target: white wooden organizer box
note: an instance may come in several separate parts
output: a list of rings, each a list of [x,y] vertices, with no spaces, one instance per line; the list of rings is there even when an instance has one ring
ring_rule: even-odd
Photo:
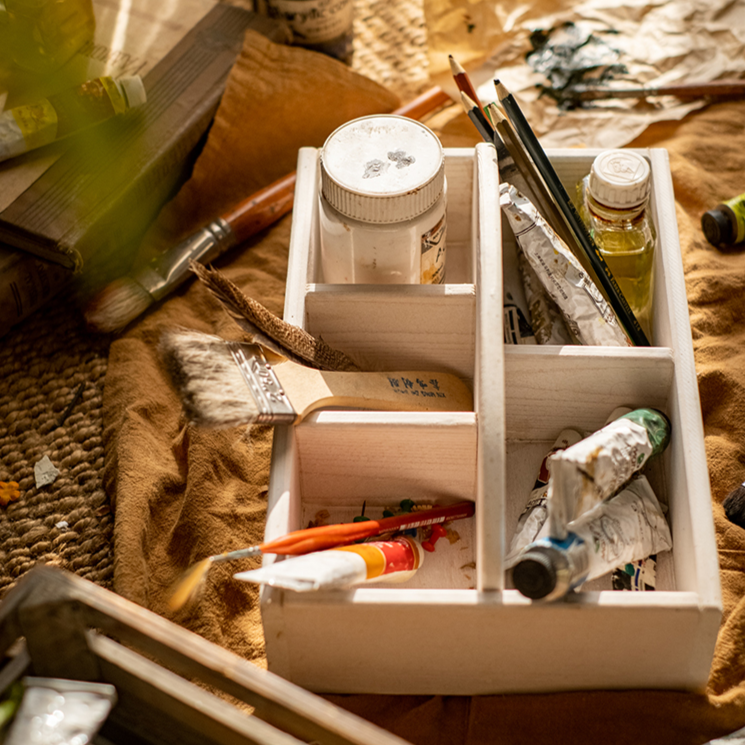
[[[318,236],[318,150],[300,150],[284,317],[337,348],[365,358],[384,370],[429,369],[455,372],[474,385],[476,411],[450,414],[324,410],[296,426],[276,428],[269,495],[266,541],[307,525],[320,509],[328,510],[334,520],[352,520],[366,500],[368,514],[379,518],[383,505],[396,505],[403,498],[444,502],[475,500],[476,517],[451,524],[461,536],[455,544],[441,538],[416,575],[405,584],[369,585],[345,591],[297,593],[265,587],[261,595],[269,670],[319,693],[468,694],[622,688],[704,689],[721,616],[719,577],[697,385],[667,151],[645,149],[653,174],[652,209],[659,235],[656,255],[653,348],[503,346],[503,260],[515,254],[512,236],[505,230],[504,247],[498,197],[498,171],[493,147],[484,144],[472,149],[445,150],[448,191],[447,284],[438,286],[323,285]],[[616,406],[659,407],[672,419],[672,443],[649,476],[657,494],[668,506],[675,548],[659,559],[657,592],[614,592],[600,579],[559,603],[531,602],[509,586],[502,560],[543,458],[563,428],[598,429]],[[588,171],[597,150],[548,151],[568,191]]]

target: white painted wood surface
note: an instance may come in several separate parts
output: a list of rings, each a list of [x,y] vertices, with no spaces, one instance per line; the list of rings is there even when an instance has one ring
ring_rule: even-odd
[[[324,507],[344,520],[359,513],[362,502],[375,509],[402,499],[475,500],[478,510],[463,538],[429,562],[405,586],[363,586],[349,591],[302,594],[264,588],[262,603],[269,669],[313,691],[453,695],[610,688],[672,688],[702,691],[707,679],[721,614],[719,579],[701,418],[672,187],[666,150],[640,150],[651,161],[653,178],[652,212],[659,232],[655,261],[653,348],[502,346],[502,250],[513,251],[512,235],[501,226],[497,197],[498,173],[490,145],[471,150],[446,150],[448,187],[448,285],[376,287],[323,285],[317,234],[317,150],[304,148],[300,155],[284,318],[359,356],[376,369],[431,366],[459,374],[475,386],[475,412],[450,415],[337,411],[317,412],[295,428],[276,428],[270,487],[266,540],[303,526]],[[616,406],[658,406],[670,416],[673,428],[671,446],[648,475],[657,494],[668,506],[675,548],[659,559],[657,592],[627,593],[604,590],[600,579],[559,604],[530,603],[505,582],[502,560],[543,457],[562,429],[597,430]],[[556,150],[548,153],[570,194],[599,151]]]

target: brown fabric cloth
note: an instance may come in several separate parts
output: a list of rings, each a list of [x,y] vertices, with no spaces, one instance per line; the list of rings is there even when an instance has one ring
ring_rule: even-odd
[[[179,402],[155,353],[161,329],[180,325],[238,340],[242,333],[206,289],[194,281],[150,313],[111,346],[104,396],[105,487],[116,505],[114,587],[119,594],[165,615],[170,589],[187,566],[209,555],[262,542],[272,430],[259,427],[246,431],[207,431],[185,426]],[[329,57],[272,43],[249,31],[202,153],[191,178],[161,214],[139,252],[143,260],[221,214],[258,189],[294,170],[299,146],[320,146],[335,127],[353,117],[393,110],[400,104],[396,96]],[[209,575],[202,604],[183,609],[173,618],[192,630],[261,664],[264,655],[263,636],[255,589],[231,579],[238,564],[214,566]],[[282,314],[290,225],[290,217],[214,264],[230,279],[275,314]]]
[[[658,127],[646,133],[638,145],[667,147],[670,152],[700,385],[722,571],[725,617],[713,665],[708,696],[668,691],[588,692],[511,696],[455,697],[327,696],[330,700],[412,741],[425,744],[538,743],[701,743],[745,725],[745,532],[726,522],[719,502],[744,476],[743,417],[745,370],[739,359],[745,320],[739,291],[745,283],[745,254],[724,255],[707,245],[698,226],[701,213],[722,199],[744,191],[745,154],[744,103],[715,105],[678,124]],[[107,492],[115,499],[115,590],[263,666],[263,639],[256,591],[230,579],[233,572],[259,564],[257,559],[212,568],[200,603],[173,614],[166,607],[169,588],[187,566],[213,553],[261,542],[272,432],[259,428],[213,432],[185,426],[176,397],[154,353],[160,329],[178,324],[239,339],[237,328],[198,284],[193,283],[147,315],[111,347],[104,402]],[[163,214],[143,254],[212,217],[241,196],[293,169],[298,146],[317,145],[341,121],[362,114],[393,109],[396,101],[378,87],[324,57],[249,38],[193,178]],[[287,219],[216,264],[233,282],[275,312],[281,314],[290,225]],[[462,115],[431,120],[446,146],[475,144],[478,139],[469,121]]]

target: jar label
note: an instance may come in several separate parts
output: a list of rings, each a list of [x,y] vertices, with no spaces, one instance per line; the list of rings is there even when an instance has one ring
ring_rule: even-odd
[[[445,249],[446,227],[445,215],[443,215],[436,225],[421,236],[421,284],[443,284],[445,279]]]
[[[325,42],[351,32],[353,20],[353,0],[267,0],[268,15],[285,21],[291,28],[299,44],[315,44]]]

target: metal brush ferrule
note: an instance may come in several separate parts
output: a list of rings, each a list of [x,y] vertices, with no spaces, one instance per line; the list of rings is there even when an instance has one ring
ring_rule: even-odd
[[[156,257],[146,266],[132,277],[157,301],[169,293],[190,275],[189,264],[192,260],[204,262],[212,261],[237,242],[230,225],[222,218],[218,218],[193,234],[173,248]]]
[[[286,395],[271,365],[266,359],[259,346],[245,343],[225,341],[227,346],[233,357],[253,397],[258,410],[258,415],[254,422],[261,424],[291,424],[296,420],[297,415]]]

